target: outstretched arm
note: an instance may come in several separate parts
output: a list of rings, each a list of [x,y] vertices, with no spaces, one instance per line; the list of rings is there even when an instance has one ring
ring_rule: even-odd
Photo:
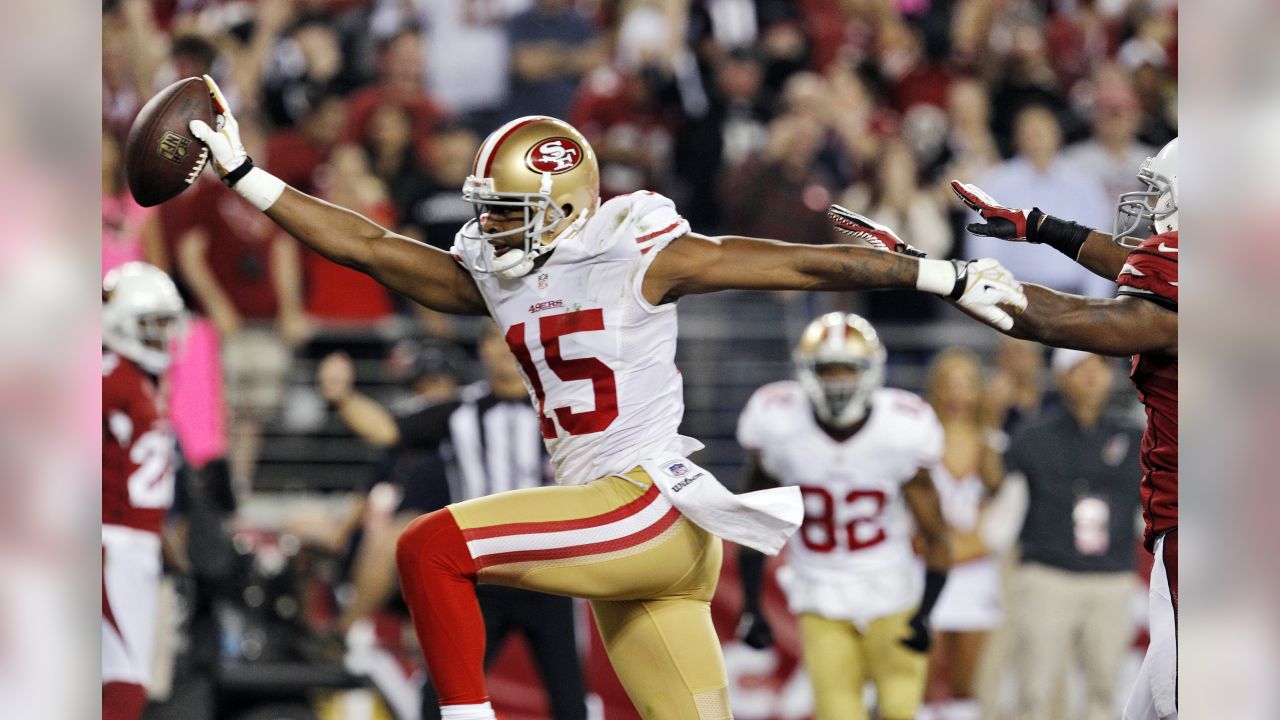
[[[739,570],[743,594],[743,610],[738,633],[748,646],[758,649],[769,647],[773,641],[771,628],[763,614],[761,604],[765,559],[763,553],[741,545],[738,556]],[[778,486],[779,482],[765,471],[756,452],[749,452],[748,465],[744,480],[745,490],[749,492]]]
[[[1051,346],[1071,348],[1108,356],[1125,356],[1146,352],[1164,352],[1177,355],[1178,319],[1177,313],[1148,300],[1123,296],[1116,298],[1095,298],[1066,294],[1035,284],[1023,284],[1028,302],[1024,312],[1014,314],[1014,327],[1005,333],[1015,337],[1034,340]]]
[[[1008,329],[1012,322],[1000,304],[1019,308],[1024,301],[1018,282],[994,260],[981,260],[965,263],[909,257],[902,254],[852,245],[812,246],[733,236],[710,238],[691,232],[675,240],[657,255],[643,280],[642,291],[646,300],[654,304],[671,302],[682,296],[731,289],[764,290],[828,290],[915,289],[948,297],[991,324]]]
[[[216,170],[225,182],[298,240],[328,259],[364,272],[388,287],[431,309],[456,314],[487,314],[487,308],[473,279],[449,254],[387,230],[359,214],[297,191],[263,170],[254,166],[241,141],[237,123],[216,83],[206,75],[205,79],[217,115],[216,130],[199,120],[191,122],[190,131],[208,147]]]
[[[1091,230],[1075,259],[1078,263],[1098,276],[1114,281],[1121,272],[1131,250],[1114,242],[1110,234],[1095,230]]]
[[[901,641],[906,646],[919,652],[927,652],[932,640],[928,619],[940,596],[953,561],[949,532],[941,509],[939,496],[928,469],[920,468],[915,476],[903,486],[903,496],[915,519],[917,527],[924,542],[924,557],[926,565],[926,580],[921,602],[909,623],[913,633]]]

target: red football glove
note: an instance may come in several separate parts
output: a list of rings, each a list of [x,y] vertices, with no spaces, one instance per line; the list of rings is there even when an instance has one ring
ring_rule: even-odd
[[[926,257],[925,253],[911,246],[900,238],[888,227],[875,222],[866,217],[853,212],[841,206],[833,204],[829,206],[827,216],[837,231],[862,240],[872,247],[915,257]]]
[[[977,186],[953,180],[951,186],[956,195],[971,209],[979,214],[987,222],[969,224],[966,229],[974,235],[991,237],[1013,241],[1039,242],[1035,235],[1044,214],[1037,208],[1027,209],[1013,209],[1002,206]]]

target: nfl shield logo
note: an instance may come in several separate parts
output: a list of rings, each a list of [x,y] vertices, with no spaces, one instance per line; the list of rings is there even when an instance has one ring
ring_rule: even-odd
[[[537,287],[540,289],[546,289],[548,285],[549,280],[549,276],[547,273],[543,273],[537,276]]]
[[[679,477],[685,475],[688,471],[686,466],[682,463],[674,463],[667,468],[668,473],[675,477]]]

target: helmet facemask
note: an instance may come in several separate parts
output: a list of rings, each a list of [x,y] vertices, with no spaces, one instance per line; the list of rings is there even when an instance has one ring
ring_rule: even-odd
[[[883,385],[883,366],[869,357],[850,361],[823,362],[801,359],[797,361],[797,378],[809,397],[819,418],[827,425],[843,429],[865,419],[873,393]]]
[[[1126,248],[1137,248],[1144,238],[1154,233],[1161,233],[1177,230],[1177,199],[1176,152],[1176,139],[1170,143],[1155,157],[1147,158],[1142,164],[1136,176],[1148,189],[1123,193],[1119,196],[1112,235],[1113,241]]]
[[[544,173],[538,193],[500,192],[494,191],[492,179],[469,176],[463,188],[463,198],[474,206],[475,218],[462,228],[461,235],[464,240],[488,245],[487,252],[481,252],[472,268],[476,272],[497,274],[506,279],[521,277],[530,272],[537,257],[551,249],[560,236],[544,241],[547,235],[554,232],[565,219],[564,210],[555,204],[551,196],[551,174]],[[522,224],[515,228],[492,233],[482,230],[488,212],[519,207],[523,212]],[[493,244],[493,240],[522,236],[523,248],[510,247],[500,254],[501,247]]]

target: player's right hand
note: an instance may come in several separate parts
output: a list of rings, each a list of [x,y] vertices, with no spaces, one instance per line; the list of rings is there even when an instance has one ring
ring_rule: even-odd
[[[749,612],[744,612],[739,623],[738,634],[746,645],[754,649],[761,650],[772,646],[774,641],[771,627],[762,615]]]
[[[909,621],[909,626],[912,632],[910,636],[899,641],[902,645],[918,653],[927,653],[932,644],[932,636],[927,617],[918,611]]]
[[[962,202],[982,217],[987,222],[969,224],[966,229],[974,235],[1017,241],[1036,242],[1035,235],[1044,213],[1037,209],[1014,209],[1003,206],[975,185],[954,180],[951,183],[952,189]]]
[[[190,121],[189,128],[193,135],[208,147],[216,170],[223,179],[242,166],[248,161],[248,155],[240,136],[238,124],[216,82],[207,74],[203,78],[209,90],[215,114],[216,130],[201,120]]]
[[[962,263],[956,260],[958,295],[953,294],[952,299],[965,310],[982,321],[998,329],[1006,331],[1012,329],[1013,321],[1009,308],[1021,312],[1027,308],[1027,299],[1020,282],[996,260],[988,258]]]

